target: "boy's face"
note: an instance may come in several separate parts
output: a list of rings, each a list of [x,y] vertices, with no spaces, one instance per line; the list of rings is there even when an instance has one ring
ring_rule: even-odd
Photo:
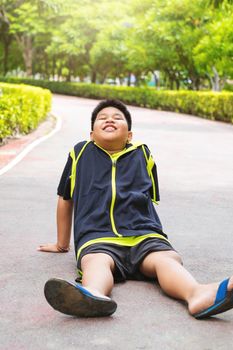
[[[128,130],[128,126],[127,121],[124,115],[121,111],[114,107],[106,107],[99,112],[94,123],[93,127],[93,131],[91,131],[91,140],[96,142],[100,146],[108,150],[120,150],[124,148],[127,142],[130,142],[132,138],[132,132]]]

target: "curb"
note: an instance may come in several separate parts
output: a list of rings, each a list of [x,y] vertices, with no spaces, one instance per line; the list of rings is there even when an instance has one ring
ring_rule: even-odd
[[[0,176],[2,175],[11,169],[17,164],[34,148],[42,142],[53,136],[57,132],[61,129],[62,121],[60,117],[50,114],[48,120],[41,124],[39,126],[36,130],[29,134],[18,138],[10,140],[7,144],[0,147],[0,155],[1,159],[0,164]],[[54,128],[54,119],[56,123]],[[50,131],[52,126],[53,130]],[[43,134],[48,133],[45,135]]]

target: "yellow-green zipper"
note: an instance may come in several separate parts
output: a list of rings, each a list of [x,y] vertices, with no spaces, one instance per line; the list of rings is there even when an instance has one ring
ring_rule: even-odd
[[[121,237],[122,235],[118,233],[117,229],[116,229],[114,217],[114,207],[116,199],[116,159],[113,159],[111,156],[112,164],[112,197],[110,209],[110,219],[113,231],[117,236]]]
[[[113,231],[116,236],[121,237],[122,237],[122,235],[118,233],[117,229],[116,228],[114,217],[114,207],[116,199],[116,163],[119,157],[126,153],[130,152],[132,150],[137,148],[141,143],[140,144],[138,143],[121,152],[119,152],[119,154],[117,157],[113,158],[110,153],[109,153],[103,148],[96,143],[94,144],[101,149],[110,156],[112,163],[112,198],[110,208],[110,220],[112,228]]]
[[[101,149],[107,154],[108,154],[112,162],[112,177],[111,181],[112,187],[112,196],[110,208],[110,220],[112,228],[113,231],[116,236],[121,237],[122,237],[122,235],[118,233],[117,229],[116,228],[114,217],[114,206],[116,199],[116,161],[118,158],[118,157],[114,159],[113,158],[110,153],[109,153],[103,148],[97,144],[95,142],[95,145]],[[121,155],[120,153],[119,157]]]

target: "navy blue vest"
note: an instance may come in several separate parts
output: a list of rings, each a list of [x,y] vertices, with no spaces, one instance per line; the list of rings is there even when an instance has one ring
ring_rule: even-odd
[[[77,163],[75,171],[75,183],[72,198],[74,202],[74,241],[76,250],[85,243],[93,239],[104,237],[129,236],[139,236],[151,233],[159,233],[166,237],[162,230],[162,226],[160,220],[154,207],[153,201],[159,201],[159,192],[156,166],[154,162],[150,175],[148,172],[147,163],[147,157],[150,158],[150,153],[147,147],[141,145],[134,147],[129,143],[116,161],[115,159],[93,142],[89,142],[83,151]],[[87,141],[78,144],[73,148],[76,160]]]

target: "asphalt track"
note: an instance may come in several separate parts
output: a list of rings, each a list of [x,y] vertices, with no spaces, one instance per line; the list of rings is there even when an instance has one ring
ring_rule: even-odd
[[[90,114],[97,102],[92,100],[61,96],[54,96],[53,113],[60,116],[63,122],[61,130],[37,146],[18,164],[0,177],[0,235],[1,239],[0,290],[0,350],[88,349],[157,349],[169,350],[196,349],[200,350],[225,349],[232,349],[233,335],[233,311],[202,321],[196,320],[189,315],[184,304],[166,297],[161,291],[157,284],[130,281],[115,286],[112,297],[118,302],[118,309],[112,317],[96,319],[78,319],[55,312],[46,302],[43,295],[43,287],[46,280],[51,277],[59,277],[72,280],[77,276],[73,249],[67,254],[54,254],[37,252],[36,248],[40,243],[54,242],[56,238],[55,213],[56,203],[56,189],[68,152],[76,142],[89,138]],[[181,253],[185,265],[200,282],[219,281],[233,273],[233,210],[233,126],[189,116],[134,107],[130,107],[133,117],[134,140],[146,142],[153,152],[158,168],[160,184],[161,201],[157,209],[166,232],[174,246]]]

